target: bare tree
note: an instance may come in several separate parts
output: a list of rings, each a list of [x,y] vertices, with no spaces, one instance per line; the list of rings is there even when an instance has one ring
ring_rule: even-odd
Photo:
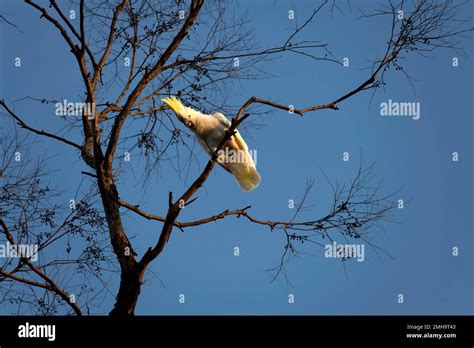
[[[95,192],[83,192],[79,188],[73,201],[74,209],[66,209],[54,202],[63,193],[52,188],[49,177],[53,172],[46,170],[47,157],[34,161],[28,154],[28,148],[34,145],[27,137],[15,134],[1,138],[0,147],[2,154],[0,166],[1,183],[0,198],[0,213],[1,241],[6,244],[5,253],[16,253],[17,258],[6,258],[0,267],[1,293],[1,303],[8,302],[17,306],[18,314],[30,313],[48,315],[64,311],[63,307],[68,306],[76,315],[81,315],[81,308],[76,304],[75,297],[85,297],[88,308],[94,306],[94,299],[103,295],[104,287],[100,286],[97,292],[93,293],[95,280],[104,286],[102,277],[108,272],[117,273],[107,239],[105,218],[95,207]],[[28,254],[20,249],[21,245],[38,246]],[[57,257],[57,251],[64,257]]]
[[[254,96],[250,97],[240,105],[228,105],[226,92],[232,82],[245,83],[245,79],[267,77],[261,67],[263,63],[285,54],[298,54],[314,61],[340,64],[325,42],[299,40],[300,33],[308,29],[315,18],[327,9],[332,14],[336,2],[322,1],[287,38],[269,47],[262,47],[255,41],[246,16],[238,17],[226,11],[227,3],[215,1],[204,5],[204,0],[180,1],[136,0],[104,1],[71,1],[71,8],[79,8],[79,25],[72,22],[57,1],[51,0],[48,8],[42,6],[39,1],[25,0],[26,5],[38,12],[43,20],[55,27],[75,58],[84,87],[84,102],[93,106],[93,110],[83,112],[80,120],[68,120],[68,132],[57,134],[31,127],[2,99],[0,106],[23,129],[66,145],[81,156],[88,170],[83,172],[100,198],[100,211],[92,207],[93,194],[86,195],[79,208],[64,217],[63,222],[55,222],[56,230],[39,242],[42,247],[75,234],[90,235],[76,232],[77,223],[90,226],[90,234],[100,239],[103,226],[109,231],[107,241],[86,257],[92,267],[98,262],[100,269],[90,273],[100,279],[100,271],[109,260],[104,251],[110,246],[118,263],[120,284],[111,315],[132,316],[139,297],[144,275],[150,264],[163,252],[175,227],[183,231],[194,226],[206,224],[231,216],[241,217],[249,223],[265,226],[283,233],[287,242],[274,276],[284,274],[284,266],[297,252],[296,242],[321,245],[321,239],[334,240],[337,236],[348,239],[361,239],[370,244],[379,224],[387,220],[395,206],[390,196],[380,196],[379,185],[372,185],[372,166],[361,166],[349,186],[333,185],[334,197],[331,208],[326,215],[309,221],[297,219],[313,184],[310,180],[294,216],[286,221],[275,221],[253,217],[250,206],[233,210],[227,209],[213,216],[186,222],[177,220],[183,207],[195,201],[196,194],[207,180],[216,163],[217,153],[224,148],[237,129],[246,125],[258,111],[250,108],[258,104],[268,108],[284,110],[302,117],[311,112],[321,110],[336,111],[349,99],[367,90],[376,90],[385,85],[384,76],[390,68],[404,72],[402,62],[417,53],[423,55],[441,48],[462,49],[457,42],[458,37],[474,32],[468,20],[459,17],[461,3],[448,0],[388,1],[388,5],[361,17],[386,16],[390,33],[383,56],[376,58],[366,80],[342,91],[340,96],[328,102],[295,108]],[[116,184],[122,168],[116,150],[120,147],[139,150],[147,166],[142,179],[144,184],[162,161],[175,159],[172,150],[188,151],[188,158],[193,158],[193,149],[188,142],[189,135],[177,127],[159,99],[172,93],[203,112],[219,110],[233,116],[231,125],[215,153],[202,171],[183,193],[175,195],[170,191],[167,212],[162,216],[148,212],[120,196]],[[1,269],[2,281],[17,285],[24,284],[44,290],[67,303],[78,316],[87,305],[87,299],[78,304],[71,303],[68,292],[52,279],[54,274],[44,270],[49,265],[65,267],[64,261],[52,260],[40,267],[34,265],[25,257],[17,265],[9,264]],[[124,209],[161,224],[161,232],[157,241],[142,256],[135,253],[123,225]],[[3,233],[12,244],[22,242],[20,225],[41,219],[41,210],[29,217],[30,207],[26,206],[8,208],[8,219],[2,217]],[[35,169],[21,178],[27,185],[43,175]],[[125,122],[139,123],[141,130],[138,134],[126,131]],[[25,189],[21,182],[6,185],[19,194]],[[27,189],[37,195],[34,201],[43,201],[39,186],[31,188]],[[233,62],[242,58],[248,59],[246,64],[236,69]],[[32,102],[51,103],[55,101],[25,96]],[[25,269],[31,274],[30,279],[20,275]],[[72,134],[81,139],[80,143],[69,139]],[[23,293],[19,297],[25,302],[29,295]],[[122,60],[125,56],[129,61],[124,69]],[[53,307],[47,307],[43,313],[51,313]],[[115,95],[109,91],[117,88],[120,92]],[[81,256],[73,261],[80,265]]]

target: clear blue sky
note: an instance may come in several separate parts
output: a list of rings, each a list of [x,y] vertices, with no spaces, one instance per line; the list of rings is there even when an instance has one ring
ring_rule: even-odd
[[[345,262],[347,274],[339,260],[324,258],[323,249],[302,249],[313,254],[297,258],[287,268],[292,287],[283,279],[270,283],[272,274],[266,271],[277,264],[285,242],[282,234],[231,217],[221,221],[181,232],[175,230],[165,251],[150,267],[137,308],[139,314],[473,314],[473,165],[473,100],[473,41],[460,40],[468,58],[449,51],[436,51],[432,60],[410,55],[405,67],[416,80],[416,96],[408,83],[400,74],[388,73],[386,92],[378,91],[369,109],[370,93],[361,94],[342,104],[339,111],[322,111],[297,118],[276,110],[260,119],[266,126],[251,131],[253,139],[249,145],[258,151],[258,168],[263,180],[259,188],[250,193],[242,193],[232,177],[219,168],[214,171],[194,204],[184,209],[180,219],[189,220],[214,214],[226,208],[232,209],[252,205],[251,214],[261,218],[287,219],[294,213],[288,209],[288,200],[301,198],[307,176],[316,178],[316,186],[308,202],[315,205],[305,217],[319,217],[329,208],[330,190],[320,170],[333,179],[348,181],[357,169],[362,147],[365,163],[376,162],[374,173],[377,179],[383,179],[383,191],[388,193],[404,187],[398,197],[412,202],[396,214],[397,224],[387,224],[375,241],[393,256],[379,258],[367,247],[365,262]],[[367,78],[369,61],[385,48],[390,23],[386,17],[358,21],[359,9],[369,10],[376,1],[353,1],[349,10],[344,4],[344,15],[335,12],[333,19],[325,10],[301,38],[327,41],[337,58],[350,57],[350,66],[346,68],[327,62],[316,62],[299,55],[283,55],[277,61],[264,63],[262,67],[274,76],[264,80],[242,81],[242,88],[231,89],[230,103],[241,104],[252,95],[298,106],[308,106],[332,100]],[[77,99],[82,90],[82,84],[72,56],[55,30],[20,1],[3,0],[0,8],[20,26],[21,32],[0,24],[0,95],[9,103],[26,95],[56,99]],[[314,6],[309,1],[239,1],[228,3],[238,12],[247,10],[258,41],[264,45],[280,42],[295,24],[287,19],[288,10],[293,9],[300,24]],[[167,167],[143,193],[135,183],[139,173],[126,173],[118,185],[121,197],[157,214],[165,214],[168,190],[180,193],[189,182],[180,181],[173,170]],[[54,155],[50,167],[60,170],[50,179],[61,188],[73,193],[85,168],[76,152],[45,139],[32,153]],[[58,131],[63,125],[48,106],[24,101],[15,103],[15,109],[31,126]],[[124,225],[140,255],[158,238],[161,225],[128,214]],[[421,119],[416,121],[408,118],[384,118],[379,115],[379,104],[388,100],[421,103]],[[100,314],[108,313],[114,301],[110,295],[96,311]],[[2,113],[0,129],[8,133],[12,123]],[[14,68],[14,57],[22,57],[22,68]],[[464,12],[473,14],[474,3],[467,2]],[[347,150],[352,161],[343,163],[341,154]],[[459,56],[459,67],[452,68],[452,56]],[[205,165],[206,155],[198,151],[201,168]],[[177,303],[180,292],[186,295],[186,304]],[[404,294],[405,304],[397,304],[397,294]],[[295,304],[288,304],[288,293],[295,294]],[[193,166],[190,178],[199,175],[198,166]],[[460,162],[453,162],[450,155],[459,152]],[[232,256],[235,245],[240,248],[240,257]],[[453,246],[459,247],[459,257],[452,256]],[[71,133],[71,138],[80,142],[79,134]],[[108,282],[116,290],[116,277]],[[9,310],[0,308],[0,314]]]

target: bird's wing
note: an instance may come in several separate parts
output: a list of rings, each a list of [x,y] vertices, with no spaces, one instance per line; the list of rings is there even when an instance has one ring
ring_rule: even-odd
[[[236,143],[239,149],[247,152],[248,151],[248,147],[246,143],[243,138],[237,130],[236,132],[232,138],[231,137],[231,142],[233,139]]]
[[[221,113],[217,112],[213,114],[213,115],[221,124],[227,128],[229,128],[231,126],[231,122]]]
[[[229,157],[225,157],[223,162],[219,163],[222,167],[231,172],[241,187],[245,191],[250,191],[256,188],[261,183],[261,177],[257,170],[254,162],[248,150],[247,144],[245,142],[240,133],[236,132],[236,134],[228,141],[226,146],[231,150],[236,151],[232,154],[229,150]]]
[[[196,138],[203,149],[211,156],[213,155],[213,151],[212,150],[206,142],[206,141],[201,138],[197,136],[196,137]]]
[[[261,177],[257,170],[248,150],[248,146],[238,131],[236,131],[233,137],[232,136],[225,146],[230,150],[238,151],[234,153],[234,157],[227,158],[227,152],[224,156],[221,161],[217,160],[220,166],[232,174],[244,191],[251,191],[259,185],[261,181]],[[202,140],[198,138],[203,148],[212,156],[218,143],[223,135],[223,132],[217,132],[220,136],[214,136],[213,139]],[[221,113],[214,113],[213,115],[220,125],[223,129],[227,129],[231,126],[231,122]]]
[[[230,171],[239,184],[241,188],[245,191],[250,191],[254,189],[259,185],[261,181],[261,177],[257,170],[249,152],[241,151],[237,156],[237,160],[232,160],[232,158],[227,158],[228,163],[220,163],[223,167]]]
[[[196,138],[201,146],[209,155],[211,158],[214,154],[214,150],[208,144],[205,140],[197,136],[196,137]],[[232,174],[232,173],[228,167],[223,163],[219,163],[225,170]]]
[[[232,137],[231,141],[235,140],[238,149],[246,151],[248,151],[248,147],[246,143],[240,134],[238,130],[236,130],[236,134]],[[219,120],[220,123],[228,129],[231,126],[231,122],[221,113],[217,113],[219,112],[213,114],[215,118]]]

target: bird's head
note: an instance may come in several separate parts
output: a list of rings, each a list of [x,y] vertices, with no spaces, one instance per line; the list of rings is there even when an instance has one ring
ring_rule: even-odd
[[[179,120],[189,128],[194,129],[196,125],[198,113],[197,111],[189,107],[184,106],[181,101],[174,96],[172,96],[162,99],[162,100],[176,115]]]

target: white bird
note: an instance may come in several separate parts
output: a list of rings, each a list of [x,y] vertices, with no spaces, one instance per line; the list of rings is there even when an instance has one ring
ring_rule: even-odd
[[[223,138],[232,123],[221,113],[217,112],[211,115],[204,114],[189,107],[184,106],[175,96],[168,97],[161,100],[168,105],[180,121],[193,132],[203,149],[212,157]],[[217,162],[226,170],[232,174],[244,191],[250,191],[256,188],[261,182],[261,177],[257,171],[253,160],[249,152],[248,147],[244,140],[237,130],[225,145],[223,149],[218,152]]]

